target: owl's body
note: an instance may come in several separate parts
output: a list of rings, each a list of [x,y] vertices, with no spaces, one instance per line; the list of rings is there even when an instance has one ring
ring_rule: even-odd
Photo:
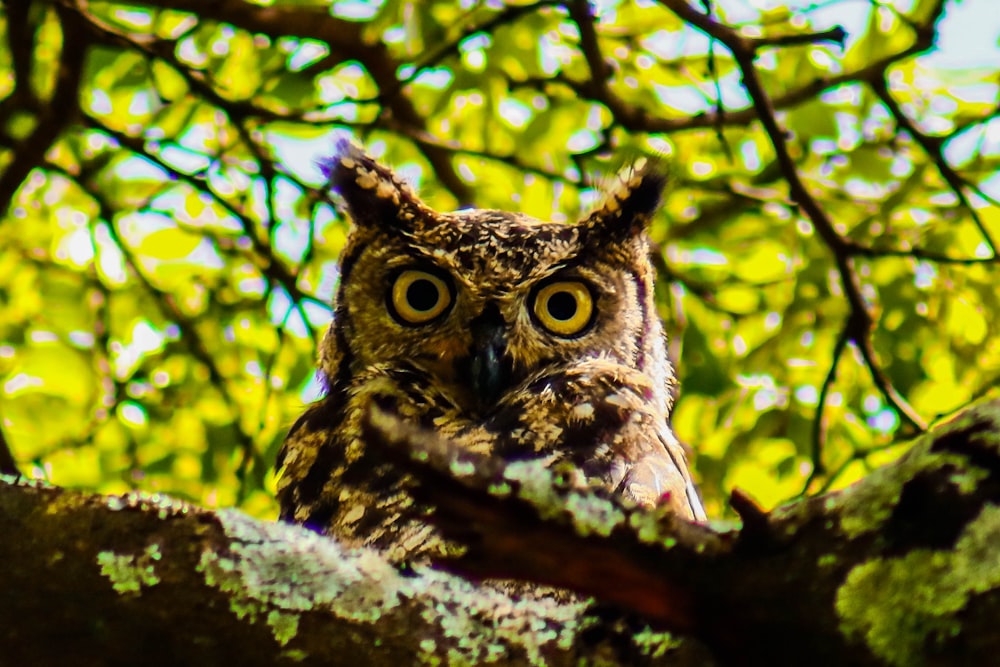
[[[639,171],[599,209],[578,224],[547,223],[503,211],[473,210],[442,214],[427,208],[388,170],[345,141],[328,165],[331,184],[342,195],[354,225],[340,261],[340,284],[333,321],[322,344],[319,370],[328,392],[293,425],[279,456],[282,519],[303,523],[352,543],[377,545],[399,559],[443,550],[401,485],[401,476],[362,440],[362,423],[373,402],[470,450],[509,459],[539,458],[573,462],[588,480],[648,506],[664,503],[686,518],[705,518],[680,445],[669,429],[670,387],[674,380],[653,298],[654,276],[644,227],[658,203],[664,178],[653,170]]]

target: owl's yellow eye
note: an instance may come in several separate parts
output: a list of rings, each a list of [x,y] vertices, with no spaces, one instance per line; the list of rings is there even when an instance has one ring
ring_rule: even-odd
[[[579,334],[591,324],[594,312],[593,296],[591,290],[582,281],[556,281],[543,286],[536,292],[532,306],[533,313],[538,322],[550,332],[561,336],[570,337]]]
[[[416,269],[408,269],[401,272],[395,279],[390,290],[389,301],[390,312],[403,324],[416,325],[428,323],[441,315],[450,305],[453,298],[451,289],[445,279],[434,273]]]

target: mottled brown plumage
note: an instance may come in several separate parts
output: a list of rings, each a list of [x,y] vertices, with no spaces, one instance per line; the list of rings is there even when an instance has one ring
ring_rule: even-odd
[[[545,457],[546,461],[572,461],[589,480],[646,506],[666,504],[687,518],[705,518],[683,451],[669,428],[670,387],[675,380],[653,299],[654,275],[645,228],[658,204],[665,179],[660,170],[639,167],[632,171],[599,209],[577,224],[545,223],[520,214],[486,209],[439,213],[428,208],[391,172],[345,140],[326,166],[332,188],[340,193],[354,225],[340,260],[340,284],[333,321],[322,344],[319,368],[327,392],[293,425],[277,461],[282,471],[278,491],[283,519],[303,523],[356,544],[373,544],[401,559],[445,550],[400,486],[400,475],[361,440],[363,418],[374,400],[406,419],[445,435],[469,450],[509,458]]]

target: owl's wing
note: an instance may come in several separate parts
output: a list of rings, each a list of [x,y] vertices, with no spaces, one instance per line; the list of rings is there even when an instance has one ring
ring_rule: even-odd
[[[683,447],[670,430],[663,404],[657,400],[650,378],[641,372],[604,358],[593,358],[576,363],[570,368],[547,372],[528,379],[523,387],[506,398],[484,424],[492,443],[492,454],[505,458],[546,457],[553,461],[566,460],[579,467],[587,479],[645,507],[668,507],[687,519],[704,520],[706,516],[689,468]],[[462,441],[478,429],[459,434]]]
[[[641,455],[636,461],[618,460],[614,463],[624,470],[615,491],[642,506],[651,507],[666,505],[682,516],[703,522],[707,518],[697,489],[691,477],[683,448],[668,429],[665,434],[661,433],[659,439],[662,449],[655,448]]]

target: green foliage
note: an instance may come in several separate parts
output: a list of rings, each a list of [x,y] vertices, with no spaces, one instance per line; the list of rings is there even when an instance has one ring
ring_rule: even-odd
[[[718,2],[715,18],[760,41],[754,66],[786,135],[787,151],[806,190],[832,222],[832,241],[789,185],[789,172],[741,82],[747,79],[733,51],[672,13],[677,0],[600,2],[594,23],[583,2],[275,2],[268,10],[238,3],[92,2],[78,9],[38,0],[5,5],[0,93],[0,420],[21,469],[59,484],[109,491],[157,490],[210,506],[237,505],[263,516],[274,515],[272,463],[284,432],[317,390],[312,373],[315,345],[328,321],[346,223],[324,195],[314,160],[329,151],[336,131],[349,131],[413,182],[431,205],[515,208],[546,219],[572,219],[599,197],[599,190],[629,158],[666,154],[676,176],[652,232],[661,258],[662,302],[683,387],[674,418],[679,436],[693,446],[710,514],[723,513],[725,495],[735,484],[770,507],[799,493],[844,485],[900,453],[899,441],[915,431],[906,410],[929,422],[992,392],[1000,371],[1000,310],[994,240],[1000,238],[997,68],[943,66],[926,50],[959,11],[992,11],[980,1],[943,6],[943,1],[789,3],[761,13],[742,3]],[[849,28],[845,48],[806,34],[829,29],[835,20]],[[861,306],[874,325],[855,327]],[[863,306],[851,300],[851,279]]]

